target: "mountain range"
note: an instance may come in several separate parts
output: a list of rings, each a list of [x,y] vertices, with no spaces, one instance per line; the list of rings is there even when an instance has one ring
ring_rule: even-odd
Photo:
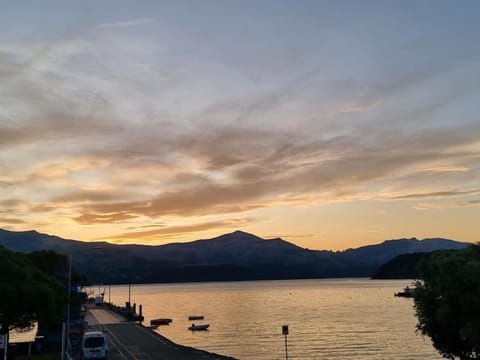
[[[279,238],[267,240],[245,232],[237,231],[211,239],[154,246],[142,245],[118,245],[105,242],[85,242],[65,239],[32,231],[16,232],[0,229],[0,244],[13,251],[28,252],[39,250],[51,250],[71,256],[73,266],[93,283],[115,284],[169,282],[214,281],[341,277],[364,277],[369,276],[385,263],[397,255],[420,252],[429,252],[440,249],[457,249],[465,247],[470,244],[440,238],[419,240],[415,238],[408,239],[388,240],[380,244],[366,246],[342,251],[312,250],[303,248]]]

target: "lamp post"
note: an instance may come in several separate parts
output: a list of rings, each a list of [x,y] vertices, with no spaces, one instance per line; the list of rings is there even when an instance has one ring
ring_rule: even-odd
[[[61,360],[65,360],[65,355],[67,356],[67,360],[71,357],[69,356],[70,346],[70,313],[71,291],[71,281],[72,265],[71,252],[68,256],[68,260],[69,266],[68,270],[67,293],[67,312],[66,325],[62,330],[63,335],[62,344],[62,349]]]
[[[71,255],[70,253],[69,259],[69,263],[68,284],[68,293],[67,297],[68,301],[67,308],[67,323],[66,327],[67,333],[67,347],[66,351],[67,355],[67,360],[69,360],[70,356],[69,357],[70,345],[70,313],[71,293],[71,283],[72,263]]]

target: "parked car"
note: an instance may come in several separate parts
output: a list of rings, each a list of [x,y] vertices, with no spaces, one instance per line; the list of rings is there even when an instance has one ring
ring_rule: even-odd
[[[81,349],[81,355],[83,360],[98,359],[106,360],[108,353],[108,342],[106,334],[100,331],[92,331],[88,332],[85,332],[82,338]]]

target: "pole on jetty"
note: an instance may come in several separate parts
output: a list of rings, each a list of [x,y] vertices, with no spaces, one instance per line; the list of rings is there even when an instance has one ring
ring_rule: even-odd
[[[130,305],[131,303],[131,285],[129,282],[128,291],[128,301]]]
[[[282,325],[282,333],[285,337],[285,359],[288,360],[288,349],[287,340],[287,336],[289,333],[288,325]]]

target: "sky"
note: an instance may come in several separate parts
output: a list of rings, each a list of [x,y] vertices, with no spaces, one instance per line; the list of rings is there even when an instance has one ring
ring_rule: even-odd
[[[209,238],[240,229],[264,238],[280,237],[305,248],[338,250],[377,243],[387,239],[441,237],[470,242],[480,241],[480,29],[478,1],[366,1],[199,0],[146,1],[98,0],[66,1],[0,1],[0,228],[17,231],[32,230],[77,240],[155,245]]]

